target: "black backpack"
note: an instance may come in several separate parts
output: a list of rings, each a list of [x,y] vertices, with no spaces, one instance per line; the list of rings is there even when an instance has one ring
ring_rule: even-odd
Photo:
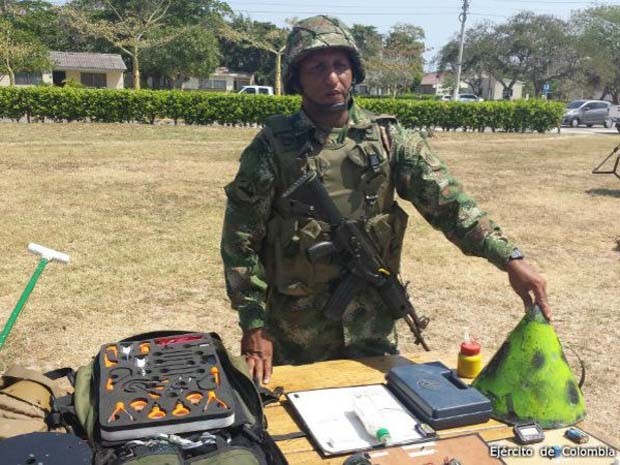
[[[250,377],[243,357],[231,356],[225,349],[220,337],[214,333],[194,333],[183,331],[164,331],[137,335],[114,344],[106,344],[92,362],[80,368],[76,373],[75,388],[70,408],[60,408],[67,423],[73,423],[74,430],[88,439],[95,452],[95,465],[186,465],[287,465],[287,461],[267,431],[261,394]],[[167,433],[165,425],[143,434],[131,430],[131,420],[141,415],[144,419],[144,409],[157,410],[161,403],[169,411],[172,403],[156,395],[165,396],[170,385],[158,385],[158,376],[151,376],[154,372],[161,376],[165,369],[153,369],[157,361],[157,354],[167,354],[165,350],[155,351],[156,347],[151,348],[152,365],[142,368],[152,384],[139,385],[141,404],[136,403],[137,410],[124,403],[123,409],[99,404],[107,402],[100,392],[112,388],[118,379],[108,375],[114,366],[129,366],[129,354],[126,362],[122,360],[123,355],[117,351],[122,347],[130,347],[137,353],[147,341],[192,341],[197,343],[179,343],[177,351],[181,354],[186,345],[194,357],[202,356],[205,362],[215,355],[221,369],[222,392],[223,406],[234,405],[234,420],[223,418],[215,419],[215,427],[183,433],[183,418],[171,418],[172,434]],[[196,378],[185,378],[186,390],[181,392],[188,398],[203,396],[195,408],[204,406],[212,386],[201,385],[206,389],[198,389]],[[109,420],[128,423],[127,431],[109,432],[105,417],[112,410]],[[201,340],[207,350],[196,350]],[[100,380],[102,372],[108,379]],[[125,433],[133,437],[123,439]],[[183,406],[177,413],[184,414]],[[169,376],[165,382],[174,382]],[[186,403],[192,413],[194,408]],[[223,416],[227,408],[221,408]],[[189,364],[191,358],[182,363]],[[190,370],[191,375],[199,372]],[[117,347],[116,353],[110,347]]]

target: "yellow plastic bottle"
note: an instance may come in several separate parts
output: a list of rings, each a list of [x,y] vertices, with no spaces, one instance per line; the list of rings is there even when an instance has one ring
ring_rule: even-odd
[[[475,378],[480,373],[482,366],[481,346],[478,342],[470,338],[468,331],[465,331],[464,340],[461,344],[460,351],[458,356],[457,371],[458,376],[462,378]]]

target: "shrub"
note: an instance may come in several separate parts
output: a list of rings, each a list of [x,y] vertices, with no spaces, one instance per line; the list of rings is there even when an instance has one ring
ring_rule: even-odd
[[[0,117],[18,120],[22,118],[42,120],[47,118],[56,121],[131,122],[152,124],[161,119],[172,119],[175,123],[182,122],[186,124],[262,124],[270,114],[293,114],[300,106],[300,96],[274,96],[227,94],[226,93],[140,90],[85,89],[68,87],[0,87]],[[492,130],[515,131],[533,130],[543,132],[559,125],[563,111],[562,103],[537,100],[508,102],[504,101],[489,101],[474,103],[416,99],[412,98],[370,98],[360,97],[355,99],[361,106],[377,113],[395,115],[403,126],[412,128],[429,127],[440,127],[446,130],[459,128],[482,131],[488,128]]]

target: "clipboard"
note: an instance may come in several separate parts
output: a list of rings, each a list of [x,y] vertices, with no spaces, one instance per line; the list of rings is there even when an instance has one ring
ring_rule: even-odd
[[[368,385],[299,391],[287,393],[287,398],[315,446],[324,457],[384,447],[379,441],[368,433],[354,411],[353,400],[358,394],[370,397],[384,421],[384,425],[390,432],[391,440],[388,446],[407,444],[430,440],[415,430],[420,421],[408,411],[388,389],[384,384]]]

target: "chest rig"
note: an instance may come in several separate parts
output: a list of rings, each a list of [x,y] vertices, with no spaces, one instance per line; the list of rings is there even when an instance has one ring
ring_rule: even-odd
[[[312,126],[299,124],[301,117],[299,113],[290,117],[279,115],[272,116],[266,122],[266,135],[273,150],[279,183],[277,187],[280,194],[285,191],[307,170],[315,170],[339,210],[346,218],[365,221],[390,208],[394,199],[391,177],[389,138],[380,118],[371,118],[348,126],[331,134],[322,134]],[[286,216],[302,213],[287,211],[286,206],[275,204],[282,214]],[[385,117],[385,122],[390,121]]]
[[[308,169],[316,172],[342,216],[352,220],[359,220],[369,233],[383,257],[394,270],[398,269],[406,219],[406,214],[394,203],[394,188],[392,183],[389,138],[380,118],[374,117],[358,118],[344,130],[322,135],[299,113],[289,117],[278,115],[268,118],[263,133],[271,150],[276,172],[276,196],[267,230],[267,247],[263,248],[262,258],[271,288],[285,295],[301,296],[330,291],[332,285],[341,277],[343,268],[339,256],[330,256],[310,262],[306,252],[311,246],[330,238],[330,225],[313,216],[308,204],[283,201],[282,196]]]

